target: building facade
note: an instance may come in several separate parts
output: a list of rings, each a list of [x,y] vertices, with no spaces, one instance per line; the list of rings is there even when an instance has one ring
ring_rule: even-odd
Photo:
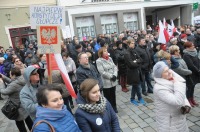
[[[99,34],[110,34],[115,32],[120,33],[125,30],[130,30],[145,29],[147,25],[156,25],[159,20],[163,20],[164,16],[167,21],[174,20],[175,25],[178,26],[186,24],[193,24],[193,17],[195,12],[192,11],[192,1],[184,0],[150,0],[146,1],[142,0],[74,0],[73,2],[69,0],[58,0],[58,5],[66,7],[66,25],[69,25],[71,29],[71,34],[78,36],[81,41],[81,37],[86,37],[90,36],[95,37]]]
[[[125,30],[131,30],[146,29],[146,25],[156,25],[158,21],[164,18],[168,21],[171,19],[174,20],[175,26],[178,26],[186,24],[193,24],[193,17],[199,14],[199,11],[192,12],[192,5],[193,1],[185,0],[48,0],[38,1],[40,0],[31,1],[29,0],[25,2],[23,0],[19,0],[17,4],[14,0],[9,0],[0,2],[0,17],[3,18],[0,23],[0,34],[1,45],[7,47],[13,43],[12,42],[21,38],[12,37],[12,40],[10,34],[9,29],[13,28],[17,28],[30,26],[29,17],[29,6],[34,4],[37,5],[55,5],[64,6],[65,10],[66,20],[65,19],[66,26],[70,27],[72,37],[73,35],[78,36],[81,41],[83,37],[91,36],[95,37],[99,34],[110,34],[115,32],[120,33]],[[30,34],[34,34],[31,30]],[[20,31],[19,29],[16,30]]]

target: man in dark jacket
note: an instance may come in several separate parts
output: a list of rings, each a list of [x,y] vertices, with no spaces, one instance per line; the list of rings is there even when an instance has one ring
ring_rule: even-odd
[[[132,85],[131,97],[130,100],[134,105],[138,106],[138,102],[144,105],[145,105],[145,101],[142,99],[141,92],[141,82],[143,81],[141,68],[142,60],[140,56],[137,53],[134,48],[135,48],[135,41],[133,40],[128,40],[128,43],[127,43],[129,47],[127,50],[127,51],[124,56],[124,59],[126,63],[127,67],[127,83]],[[138,101],[135,100],[135,96],[137,93]]]
[[[88,57],[86,53],[82,52],[80,54],[79,52],[78,58],[79,64],[80,64],[76,72],[77,77],[77,81],[79,85],[86,79],[88,78],[92,78],[98,80],[99,82],[99,86],[101,90],[103,87],[103,83],[101,77],[101,76],[98,72],[96,68],[96,67],[89,63]]]
[[[79,41],[77,37],[75,36],[74,35],[72,43],[68,44],[67,47],[69,54],[70,57],[75,61],[77,55],[76,48],[75,49],[76,45],[79,45]]]
[[[145,86],[145,81],[146,81],[148,89],[149,94],[150,93],[153,93],[153,87],[151,83],[150,74],[150,72],[152,65],[151,55],[148,48],[147,48],[145,40],[143,37],[140,37],[138,40],[138,44],[139,44],[136,48],[136,50],[139,55],[142,59],[143,60],[141,69],[143,74],[143,76],[145,79],[146,80],[142,82],[141,87],[142,85],[142,93],[146,96],[147,96],[146,85]]]

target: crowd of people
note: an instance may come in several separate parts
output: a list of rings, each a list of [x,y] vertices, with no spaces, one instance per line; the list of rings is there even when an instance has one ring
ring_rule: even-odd
[[[1,45],[0,50],[0,72],[1,84],[0,90],[1,96],[7,95],[13,102],[20,105],[18,110],[19,116],[15,120],[18,128],[20,132],[26,132],[25,122],[30,131],[34,125],[33,131],[45,131],[50,129],[48,125],[52,125],[55,130],[59,132],[68,130],[76,132],[80,131],[87,132],[97,131],[120,132],[120,126],[116,115],[118,111],[116,103],[117,99],[116,94],[116,86],[120,84],[122,93],[131,90],[130,99],[130,103],[136,106],[140,104],[145,105],[147,104],[143,98],[149,94],[154,94],[154,99],[156,112],[157,130],[162,132],[168,130],[188,131],[185,114],[190,112],[190,108],[200,105],[194,99],[195,84],[200,83],[200,61],[199,57],[200,41],[200,30],[191,25],[180,29],[173,33],[168,43],[164,44],[158,42],[158,33],[157,28],[153,29],[148,25],[148,30],[126,31],[119,34],[114,33],[109,35],[99,34],[96,38],[88,37],[81,41],[75,36],[71,39],[69,38],[62,41],[61,48],[61,54],[73,87],[77,95],[76,104],[67,90],[59,70],[52,70],[53,84],[49,85],[48,81],[47,63],[45,54],[38,54],[37,41],[31,42],[27,41],[28,45],[22,44],[14,48],[10,47],[5,50]],[[75,103],[78,107],[75,113],[72,112]],[[155,81],[154,88],[151,81]],[[127,86],[131,86],[130,90]]]

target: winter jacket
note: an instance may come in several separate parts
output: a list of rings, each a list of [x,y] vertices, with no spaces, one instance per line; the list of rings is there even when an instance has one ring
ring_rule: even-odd
[[[75,53],[76,55],[76,51],[75,46],[77,44],[71,43],[67,45],[67,47],[70,57],[72,57]]]
[[[142,46],[140,45],[136,47],[136,51],[140,57],[141,57],[143,62],[142,63],[142,68],[141,66],[142,71],[146,72],[150,71],[150,70],[152,66],[151,54],[150,53],[148,48],[146,47],[148,46]]]
[[[179,67],[172,70],[174,71],[184,78],[185,78],[185,76],[193,74],[192,73],[192,71],[188,69],[188,68],[185,62],[182,58],[177,56],[173,56],[179,63]]]
[[[6,75],[5,70],[5,68],[4,64],[0,64],[0,73],[4,75]]]
[[[0,89],[0,93],[4,95],[8,95],[10,100],[17,105],[21,104],[20,105],[20,106],[18,110],[19,114],[18,119],[17,117],[16,121],[20,121],[24,120],[28,117],[28,113],[26,111],[22,106],[20,99],[19,94],[21,90],[25,85],[25,81],[23,76],[16,77],[14,80],[12,80],[9,78],[5,76],[3,76],[4,83],[5,81],[8,84],[6,88],[2,89]],[[5,85],[0,85],[3,86]]]
[[[114,111],[112,107],[108,101],[107,100],[106,107],[105,111],[101,114],[99,114],[89,113],[80,108],[77,109],[75,113],[75,117],[79,127],[83,132],[120,132],[120,129],[118,119],[115,112]],[[86,104],[86,102],[80,94],[78,94],[77,103],[78,104]]]
[[[109,54],[110,52],[110,57],[111,57],[115,65],[117,65],[118,62],[117,57],[118,59],[117,55],[118,57],[117,50],[118,49],[113,49],[112,47],[108,49]]]
[[[179,46],[181,56],[183,56],[184,44],[186,42],[180,41],[177,43],[178,48]]]
[[[12,60],[12,56],[10,56],[12,55],[8,56],[7,60],[4,61],[4,65],[5,69],[4,70],[6,74],[7,77],[10,77],[10,74],[9,74],[12,67],[12,63],[13,65]]]
[[[194,84],[200,83],[200,59],[196,56],[192,56],[187,53],[184,53],[183,58],[186,63],[188,67],[188,69],[192,71],[192,76],[191,74],[192,79],[194,82]]]
[[[37,108],[36,116],[36,120],[34,122],[35,125],[38,121],[44,120],[51,124],[54,128],[56,132],[81,132],[78,126],[70,112],[67,110],[65,104],[62,109],[63,110],[56,110],[48,108],[46,108],[39,106]],[[33,132],[48,132],[50,131],[49,127],[46,123],[42,123],[35,127],[35,128]]]
[[[52,83],[57,83],[58,86],[59,84],[62,89],[63,91],[62,97],[68,97],[69,95],[69,93],[65,85],[61,75],[60,70],[52,70]],[[48,70],[46,70],[44,74],[45,76],[45,80],[48,80]]]
[[[153,88],[154,98],[155,110],[157,127],[157,131],[160,132],[189,132],[186,120],[186,115],[183,115],[180,110],[181,107],[184,106],[190,106],[189,102],[187,101],[185,93],[186,93],[186,87],[185,80],[180,76],[174,72],[172,70],[173,75],[176,79],[176,81],[174,83],[171,81],[161,78],[154,78],[155,82],[154,89]]]
[[[32,57],[26,57],[24,63],[27,65],[25,66],[30,66],[32,62],[30,61],[34,58]]]
[[[187,34],[187,40],[193,43],[194,43],[195,39],[194,35],[192,34]]]
[[[38,91],[39,83],[37,85],[33,86],[30,82],[30,76],[32,71],[36,69],[35,67],[31,66],[30,66],[26,68],[24,72],[24,78],[26,82],[26,84],[23,88],[20,93],[20,99],[21,103],[24,108],[28,113],[31,117],[33,121],[35,118],[36,111],[36,107],[38,106],[36,95],[37,91]]]
[[[141,64],[142,60],[140,56],[139,56],[135,50],[135,49],[128,48],[128,49],[125,55],[124,56],[125,62],[127,66],[127,83],[130,84],[138,84],[138,83],[143,81],[141,69]]]
[[[126,49],[122,48],[123,49],[118,48],[117,51],[117,58],[118,64],[117,62],[119,71],[118,73],[121,75],[126,74],[126,69],[127,71],[126,64],[124,58],[124,54],[126,53]]]
[[[118,71],[116,66],[113,61],[111,57],[110,56],[108,60],[107,60],[103,58],[99,58],[96,60],[97,68],[99,72],[101,75],[101,76],[103,83],[103,88],[109,88],[113,87],[117,85],[117,81],[112,81],[111,79],[113,75],[116,77],[117,77],[117,71]]]
[[[70,78],[71,81],[74,82],[76,81],[76,75],[75,77],[76,73],[76,66],[73,60],[71,60],[73,59],[69,57],[65,60],[63,60],[66,67],[68,73],[72,73],[70,74],[68,74]]]
[[[200,34],[198,33],[194,35],[195,39],[195,43],[194,41],[195,47],[199,47],[200,49]]]
[[[96,42],[95,46],[94,47],[94,51],[97,52],[98,52],[98,51],[101,47],[101,45],[100,44]]]
[[[82,65],[79,66],[76,72],[77,77],[77,81],[79,85],[86,79],[88,78],[92,78],[98,80],[99,82],[99,87],[102,88],[103,88],[103,83],[101,77],[101,76],[95,67],[95,65],[94,67],[91,63],[90,65],[90,68],[88,68]]]

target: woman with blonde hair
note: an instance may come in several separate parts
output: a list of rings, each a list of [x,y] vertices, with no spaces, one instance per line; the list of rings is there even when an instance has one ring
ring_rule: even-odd
[[[162,61],[166,63],[166,65],[167,65],[172,69],[178,68],[179,67],[179,63],[178,62],[174,57],[170,55],[171,54],[163,50],[160,50],[157,54],[158,59],[159,57],[158,61]]]
[[[192,71],[188,69],[186,62],[181,58],[179,47],[177,45],[173,45],[169,47],[169,50],[171,54],[179,63],[179,67],[174,69],[172,69],[186,80],[186,84],[187,88],[186,95],[191,106],[193,107],[194,105],[192,103],[191,98],[193,97],[194,91],[194,85],[192,79],[190,75],[192,74]]]

